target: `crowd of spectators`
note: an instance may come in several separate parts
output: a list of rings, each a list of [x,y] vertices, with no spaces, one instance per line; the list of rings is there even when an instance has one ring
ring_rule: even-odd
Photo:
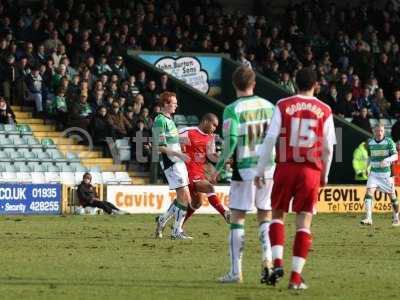
[[[127,50],[208,52],[225,54],[242,63],[250,66],[292,93],[296,91],[295,75],[302,67],[311,67],[318,72],[320,85],[315,95],[331,106],[335,114],[362,122],[370,117],[383,118],[400,116],[400,66],[399,33],[396,29],[400,21],[398,9],[389,1],[383,9],[378,9],[373,1],[362,3],[356,7],[339,7],[334,3],[314,0],[288,6],[285,13],[280,16],[244,16],[240,12],[228,13],[216,0],[188,1],[179,0],[165,1],[152,0],[132,1],[50,1],[44,0],[36,5],[18,6],[16,2],[0,1],[0,73],[1,93],[7,101],[6,105],[32,102],[37,116],[48,115],[57,120],[59,128],[77,126],[90,131],[96,143],[103,143],[106,136],[117,138],[133,135],[137,130],[150,130],[153,115],[158,111],[157,102],[160,93],[170,88],[167,75],[150,79],[145,71],[130,72],[125,65]]]

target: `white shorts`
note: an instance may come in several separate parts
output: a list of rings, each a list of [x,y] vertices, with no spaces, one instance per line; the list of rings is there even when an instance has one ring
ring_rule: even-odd
[[[372,172],[368,178],[367,184],[367,188],[376,188],[381,191],[390,194],[395,193],[395,190],[394,181],[393,177],[383,177],[375,176]]]
[[[230,197],[229,208],[238,210],[247,211],[251,211],[255,208],[262,210],[271,210],[271,194],[273,183],[273,179],[266,179],[265,184],[260,190],[255,186],[254,181],[232,181],[231,183],[229,197]]]
[[[179,188],[190,185],[189,184],[188,174],[185,163],[175,163],[170,167],[164,170],[164,173],[167,179],[169,185],[169,189],[173,190]]]

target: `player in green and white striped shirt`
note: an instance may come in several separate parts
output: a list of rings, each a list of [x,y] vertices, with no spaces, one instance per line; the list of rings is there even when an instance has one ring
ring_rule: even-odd
[[[175,93],[165,92],[160,95],[161,113],[155,119],[153,126],[153,147],[158,147],[160,154],[160,164],[169,184],[169,189],[176,189],[177,198],[163,215],[156,218],[156,223],[155,238],[163,238],[162,232],[169,218],[174,214],[175,220],[173,227],[171,238],[181,240],[192,239],[183,232],[182,227],[186,214],[187,208],[191,200],[190,193],[188,188],[189,180],[185,162],[189,157],[181,151],[179,140],[179,133],[172,119],[172,115],[175,111],[177,107],[177,99]]]
[[[224,147],[222,155],[216,166],[216,172],[213,176],[214,182],[228,160],[232,157],[233,161],[233,173],[230,191],[230,200],[229,207],[231,211],[231,219],[229,240],[230,244],[231,268],[227,274],[218,280],[222,283],[238,283],[242,281],[241,261],[244,242],[244,227],[246,212],[253,210],[254,205],[257,209],[257,217],[259,224],[259,237],[262,253],[262,265],[261,282],[268,278],[269,269],[272,265],[271,248],[269,238],[269,225],[271,218],[271,201],[270,197],[273,183],[272,179],[274,170],[265,173],[261,180],[266,183],[257,188],[254,181],[256,173],[256,168],[260,155],[259,150],[264,142],[264,138],[274,110],[273,104],[266,100],[254,95],[255,81],[255,73],[249,67],[241,66],[233,73],[233,83],[238,99],[225,108],[223,117],[224,121],[223,126]]]
[[[385,137],[384,124],[379,124],[374,127],[374,138],[368,140],[367,147],[369,158],[369,163],[371,167],[371,171],[367,183],[367,191],[365,197],[366,218],[361,221],[361,225],[372,225],[372,215],[373,205],[372,200],[375,190],[377,189],[389,195],[392,203],[393,215],[392,226],[400,226],[398,214],[399,206],[395,191],[394,181],[392,175],[391,164],[398,160],[398,155],[395,143],[391,138]]]

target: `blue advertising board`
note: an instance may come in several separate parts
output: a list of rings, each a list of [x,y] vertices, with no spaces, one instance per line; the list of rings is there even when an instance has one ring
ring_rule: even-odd
[[[19,214],[30,214],[51,215],[60,214],[61,210],[61,184],[0,184],[0,214],[8,214],[12,215]]]
[[[170,56],[166,56],[155,54],[147,54],[145,53],[138,56],[152,64],[156,67],[177,78],[184,81],[188,84],[200,91],[211,96],[215,96],[221,93],[222,59],[221,57],[201,55],[192,56],[186,55],[178,56],[174,55]]]

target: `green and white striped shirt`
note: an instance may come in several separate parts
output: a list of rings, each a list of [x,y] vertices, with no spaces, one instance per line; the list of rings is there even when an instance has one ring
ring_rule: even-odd
[[[388,177],[392,176],[391,167],[389,162],[387,166],[381,167],[380,164],[383,160],[397,153],[396,145],[392,139],[387,137],[385,137],[379,142],[374,139],[369,139],[367,146],[368,152],[371,168],[371,173],[374,173],[375,176],[384,177]]]
[[[233,155],[233,173],[232,180],[242,181],[245,180],[253,180],[255,175],[255,171],[259,158],[259,149],[262,144],[272,117],[274,109],[274,105],[265,99],[252,95],[254,96],[241,97],[225,108],[223,117],[224,121],[223,126],[223,131],[224,145],[223,154],[217,164],[216,168],[218,172],[222,169],[227,160]]]
[[[172,119],[161,113],[156,116],[154,121],[152,129],[154,146],[165,146],[170,149],[174,151],[181,152],[181,149],[179,141],[179,134],[175,124]],[[170,168],[174,163],[184,163],[180,159],[174,156],[169,156],[161,152],[160,163],[163,170]]]

